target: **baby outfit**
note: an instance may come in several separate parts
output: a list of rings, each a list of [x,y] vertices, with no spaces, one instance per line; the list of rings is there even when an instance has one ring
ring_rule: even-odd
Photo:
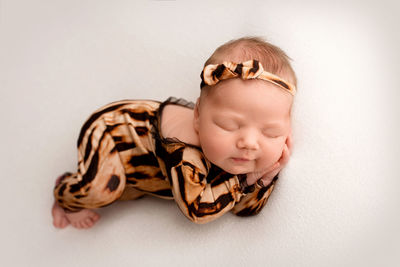
[[[148,100],[125,100],[111,103],[93,113],[82,127],[78,140],[78,169],[76,173],[64,173],[54,190],[54,195],[58,204],[67,211],[78,211],[85,208],[90,209],[102,207],[110,204],[117,200],[136,199],[144,195],[151,195],[166,199],[173,199],[187,218],[196,223],[206,223],[219,217],[228,211],[240,216],[248,216],[257,214],[265,205],[275,185],[278,174],[268,186],[262,187],[258,185],[246,186],[246,175],[234,175],[226,172],[208,161],[204,156],[200,147],[184,143],[176,139],[164,138],[161,132],[161,121],[163,109],[166,105],[178,105],[193,109],[194,104],[181,99],[170,98],[163,102]]]

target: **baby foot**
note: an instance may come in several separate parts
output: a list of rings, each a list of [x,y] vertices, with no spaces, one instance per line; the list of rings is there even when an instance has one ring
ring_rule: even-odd
[[[84,209],[77,212],[65,213],[66,217],[73,227],[80,229],[85,229],[90,228],[100,219],[100,215],[97,213],[91,210],[88,209]]]
[[[64,210],[58,205],[56,201],[55,201],[52,208],[53,224],[56,228],[64,228],[70,223],[67,218]]]

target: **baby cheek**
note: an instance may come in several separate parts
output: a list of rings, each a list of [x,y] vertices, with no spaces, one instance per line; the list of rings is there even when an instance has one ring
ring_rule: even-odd
[[[261,160],[259,162],[260,165],[267,166],[265,165],[270,166],[275,163],[279,160],[283,152],[284,144],[283,142],[279,142],[272,145],[273,144],[271,144],[263,149],[262,154],[263,155]]]
[[[257,163],[257,169],[259,169],[259,170],[267,168],[273,165],[277,160],[276,160],[274,155],[268,154],[264,154],[264,157],[258,160]]]
[[[223,150],[228,146],[229,146],[230,141],[229,140],[229,136],[227,136],[223,134],[218,133],[214,133],[210,138],[209,143],[212,148],[216,150],[217,154],[219,150]]]
[[[211,133],[211,132],[206,135],[202,137],[202,147],[204,151],[208,152],[208,154],[216,155],[224,145],[223,138],[214,132]]]

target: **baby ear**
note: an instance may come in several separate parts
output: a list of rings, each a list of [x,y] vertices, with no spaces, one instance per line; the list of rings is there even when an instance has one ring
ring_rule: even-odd
[[[193,124],[194,122],[194,128],[197,133],[199,130],[199,109],[200,101],[200,97],[199,97],[196,102],[194,109],[194,119]]]

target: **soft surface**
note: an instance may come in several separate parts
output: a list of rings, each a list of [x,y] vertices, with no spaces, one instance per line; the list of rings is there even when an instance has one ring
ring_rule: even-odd
[[[1,266],[213,266],[399,266],[400,241],[399,226],[399,142],[398,73],[399,65],[398,4],[394,1],[296,1],[97,1],[3,0],[0,4],[0,57],[1,185]],[[51,218],[52,190],[55,178],[65,171],[73,171],[76,165],[76,141],[81,125],[93,110],[111,101],[129,98],[139,98],[163,100],[172,95],[194,101],[198,95],[202,64],[216,47],[225,41],[245,35],[260,35],[284,49],[292,58],[300,83],[293,112],[294,144],[293,155],[267,205],[259,216],[244,219],[228,214],[207,225],[195,225],[184,217],[174,202],[149,197],[136,201],[117,203],[100,211],[102,218],[94,228],[86,231],[69,227],[63,230],[54,229]]]

